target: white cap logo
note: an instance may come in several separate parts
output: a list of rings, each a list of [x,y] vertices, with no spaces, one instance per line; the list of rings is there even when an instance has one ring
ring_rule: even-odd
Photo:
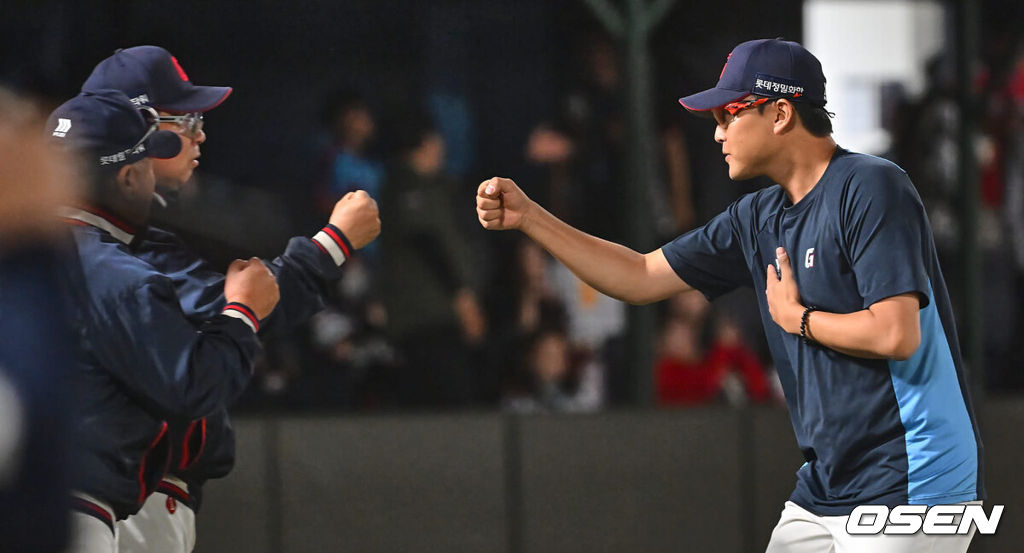
[[[72,125],[70,119],[62,118],[58,118],[58,124],[52,134],[57,137],[63,138],[70,129]]]

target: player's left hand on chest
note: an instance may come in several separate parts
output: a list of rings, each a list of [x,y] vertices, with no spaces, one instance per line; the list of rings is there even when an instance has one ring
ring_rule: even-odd
[[[790,260],[784,248],[780,247],[776,251],[776,262],[778,269],[773,265],[768,265],[766,273],[766,293],[769,310],[774,321],[787,332],[794,333],[799,332],[800,317],[804,308],[801,304],[799,292],[793,273]]]

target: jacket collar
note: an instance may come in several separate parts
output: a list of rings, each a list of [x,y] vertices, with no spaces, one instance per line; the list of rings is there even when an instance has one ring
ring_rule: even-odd
[[[125,244],[130,244],[138,232],[138,229],[116,217],[100,209],[99,208],[65,208],[62,214],[65,218],[74,220],[105,231],[109,234]]]

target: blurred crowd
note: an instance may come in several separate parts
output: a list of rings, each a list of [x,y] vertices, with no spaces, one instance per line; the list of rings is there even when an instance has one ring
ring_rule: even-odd
[[[647,190],[649,221],[636,222],[627,217],[631,185],[623,63],[613,40],[600,33],[583,33],[570,70],[556,79],[558,92],[548,115],[521,122],[525,132],[489,129],[471,99],[482,91],[461,90],[458,78],[399,94],[409,100],[402,109],[381,100],[373,82],[351,82],[329,94],[306,96],[321,114],[306,143],[295,146],[266,113],[258,113],[259,137],[293,158],[294,180],[283,182],[239,171],[230,178],[202,166],[151,222],[172,231],[221,271],[234,259],[277,253],[291,235],[312,236],[327,220],[339,197],[363,189],[377,201],[383,231],[377,240],[344,262],[342,279],[329,285],[327,308],[296,330],[265,339],[253,380],[234,409],[254,412],[499,410],[514,413],[582,413],[629,406],[680,408],[705,405],[784,405],[751,289],[738,290],[712,304],[696,291],[656,304],[652,363],[638,369],[629,356],[631,307],[595,291],[520,232],[487,232],[477,223],[473,201],[478,184],[498,171],[514,179],[532,199],[574,227],[629,246],[632,225],[647,224],[660,245],[697,228],[741,194],[768,183],[730,183],[712,140],[713,122],[690,117],[667,96],[685,90],[658,90],[655,180]],[[67,472],[56,465],[70,460],[65,441],[73,414],[53,407],[68,404],[72,390],[57,386],[71,369],[69,307],[54,293],[67,256],[50,217],[54,206],[74,204],[77,167],[45,148],[42,124],[57,102],[27,98],[0,85],[0,338],[0,419],[9,422],[0,429],[0,517],[34,521],[22,533],[62,543],[67,537],[44,524],[65,513],[39,497],[65,495]],[[886,94],[884,121],[893,139],[889,151],[877,153],[903,166],[917,187],[926,207],[961,331],[982,336],[982,359],[968,359],[990,393],[1023,392],[1024,322],[1024,40],[994,45],[974,76],[974,137],[981,208],[976,225],[980,264],[980,328],[970,328],[965,306],[970,273],[964,262],[966,219],[959,144],[962,120],[951,53],[940,54],[928,67],[928,87],[922,95]],[[207,119],[203,155],[242,159],[249,151],[237,141],[220,141],[219,112]],[[509,164],[496,169],[481,150],[499,148]]]
[[[636,403],[626,357],[629,307],[595,291],[519,233],[488,234],[477,225],[471,203],[477,183],[490,175],[475,172],[473,119],[466,99],[454,94],[433,97],[402,114],[377,114],[371,91],[344,89],[326,98],[314,169],[294,218],[315,222],[327,216],[335,199],[356,188],[366,190],[380,203],[383,232],[379,240],[351,262],[333,294],[334,302],[300,333],[269,342],[258,374],[241,408],[330,409],[395,409],[501,408],[516,412],[587,411]],[[592,34],[581,51],[580,76],[567,82],[554,116],[534,122],[519,151],[523,174],[510,175],[542,206],[579,229],[621,243],[628,238],[625,110],[621,63],[611,40]],[[977,131],[982,210],[979,229],[984,265],[984,370],[987,387],[995,391],[1024,387],[1024,379],[1011,363],[1020,356],[1024,289],[1024,132],[1024,55],[1018,52],[1013,63],[985,69],[976,79],[981,124]],[[659,305],[655,359],[650,375],[657,405],[781,403],[780,390],[766,350],[755,304],[743,291],[712,306],[700,294],[687,294]],[[926,203],[950,288],[962,300],[962,192],[956,151],[959,115],[950,60],[939,57],[931,66],[929,89],[921,96],[891,102],[886,117],[894,141],[886,156],[907,169]],[[711,135],[688,136],[681,123],[684,113],[667,111],[658,128],[658,181],[649,194],[653,228],[660,244],[695,228],[713,213],[699,203],[714,183],[693,182],[694,166],[719,163],[718,159],[690,159],[690,145]],[[177,220],[172,209],[165,224],[194,233],[200,206],[185,203]],[[197,203],[216,195],[217,182],[198,177]],[[282,209],[255,203],[250,209]]]
[[[372,92],[344,89],[326,98],[316,164],[300,217],[317,221],[327,216],[337,198],[352,190],[365,189],[380,204],[382,236],[347,264],[329,307],[314,318],[306,329],[287,338],[268,341],[258,375],[239,408],[334,409],[392,409],[501,408],[516,412],[585,412],[633,402],[625,359],[628,306],[596,292],[520,233],[487,234],[476,221],[472,201],[481,176],[471,172],[467,106],[457,95],[386,117],[374,111]],[[567,87],[556,114],[534,124],[516,156],[522,156],[524,175],[512,175],[534,199],[568,223],[610,240],[624,242],[630,222],[624,215],[628,179],[625,172],[626,145],[621,65],[612,41],[597,35],[581,50],[585,72]],[[694,293],[660,306],[656,361],[651,369],[657,403],[664,405],[765,402],[779,399],[761,339],[755,304],[722,311]],[[686,138],[677,118],[666,118],[659,130],[659,184],[650,194],[654,226],[661,243],[697,226]],[[195,215],[176,220],[173,209],[164,224],[195,233]],[[197,187],[217,186],[198,176]],[[196,194],[196,202],[212,194],[208,191]],[[186,202],[177,211],[192,210]]]
[[[1017,41],[995,41],[987,62],[978,61],[972,80],[975,95],[973,148],[976,156],[980,208],[975,228],[980,264],[978,271],[981,310],[980,332],[983,351],[982,368],[986,388],[992,393],[1024,389],[1024,375],[1016,367],[1024,351],[1020,338],[1024,333],[1024,43]],[[891,149],[883,155],[902,166],[912,178],[927,209],[942,267],[958,317],[961,338],[971,323],[965,312],[965,288],[968,284],[965,263],[965,198],[961,178],[959,131],[963,115],[957,102],[956,66],[951,54],[938,54],[927,64],[928,87],[920,97],[912,98],[896,93],[885,117],[893,138]]]
[[[364,189],[379,203],[383,230],[379,239],[347,263],[328,307],[297,333],[268,340],[256,375],[240,409],[333,410],[500,408],[515,412],[583,412],[636,403],[635,379],[649,377],[657,405],[782,403],[755,306],[745,290],[712,305],[696,292],[658,304],[654,362],[647,376],[628,373],[627,338],[629,307],[590,288],[520,233],[487,233],[476,222],[472,201],[477,184],[491,175],[474,160],[481,134],[468,99],[458,93],[431,94],[400,113],[379,113],[373,91],[349,86],[323,99],[321,124],[298,179],[288,190],[289,201],[201,171],[180,193],[179,201],[159,214],[155,224],[175,230],[205,256],[223,267],[233,258],[274,250],[275,240],[318,228],[342,194]],[[630,222],[625,215],[629,182],[622,64],[613,41],[595,33],[580,47],[579,75],[566,78],[555,114],[533,122],[515,152],[521,173],[510,174],[535,201],[574,226],[612,241],[627,242]],[[982,207],[978,230],[981,249],[985,383],[991,391],[1024,389],[1024,378],[1013,362],[1024,354],[1019,337],[1024,329],[1024,53],[1017,49],[1003,65],[985,67],[975,78],[980,124],[976,135]],[[963,201],[957,147],[960,114],[955,95],[953,64],[941,56],[930,65],[928,90],[920,97],[901,97],[887,106],[886,121],[894,140],[886,156],[907,169],[926,204],[954,301],[963,304]],[[658,125],[658,180],[649,192],[652,227],[660,244],[695,228],[721,208],[701,200],[722,193],[718,184],[693,178],[715,170],[721,159],[691,156],[695,143],[711,140],[711,122],[699,136],[685,125],[682,109],[664,109]],[[217,143],[216,117],[208,124],[209,144]]]

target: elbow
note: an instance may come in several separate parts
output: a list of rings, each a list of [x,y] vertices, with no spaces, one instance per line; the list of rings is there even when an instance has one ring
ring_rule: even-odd
[[[917,350],[920,344],[920,340],[910,343],[902,344],[891,353],[891,358],[898,361],[905,361],[911,358]]]
[[[618,298],[622,301],[630,305],[635,306],[639,306],[646,305],[650,303],[650,301],[647,301],[644,297],[640,296],[629,296],[631,297],[626,297]]]
[[[209,416],[225,405],[231,404],[244,390],[249,379],[247,375],[233,374],[223,374],[223,379],[212,379],[204,381],[198,381],[194,378],[190,379],[183,387],[177,407],[176,417],[193,420]]]
[[[621,297],[616,298],[616,299],[635,306],[647,305],[655,302],[661,299],[649,293],[646,293],[646,290],[638,290],[631,293],[625,294]]]
[[[904,361],[912,357],[919,347],[921,343],[921,337],[919,332],[893,332],[886,351],[886,357],[899,361]]]

